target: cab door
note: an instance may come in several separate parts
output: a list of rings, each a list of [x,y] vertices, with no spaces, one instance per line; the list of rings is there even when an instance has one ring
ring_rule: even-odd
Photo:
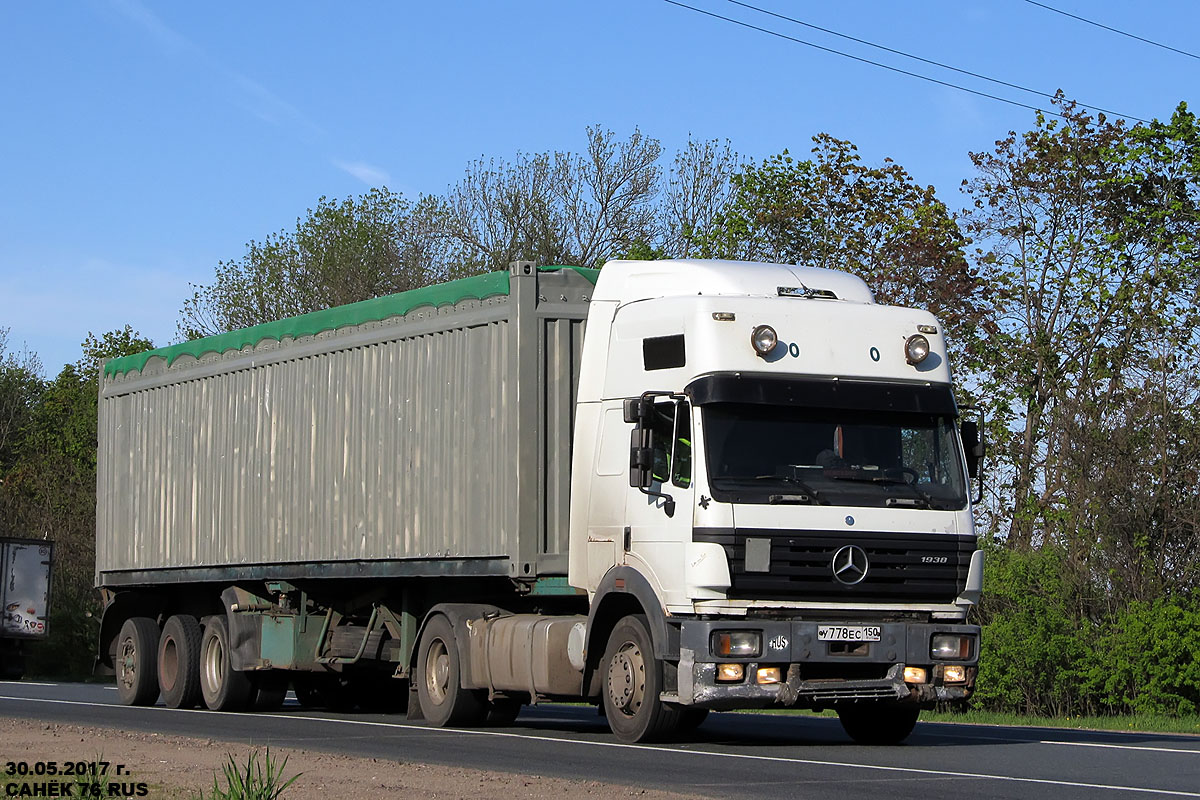
[[[694,501],[692,444],[694,437],[690,404],[686,399],[675,397],[655,397],[650,424],[650,445],[653,452],[650,487],[644,491],[632,486],[627,494],[625,531],[622,563],[638,569],[667,595],[684,596],[684,559],[692,534]],[[667,596],[664,601],[675,602],[677,598]]]

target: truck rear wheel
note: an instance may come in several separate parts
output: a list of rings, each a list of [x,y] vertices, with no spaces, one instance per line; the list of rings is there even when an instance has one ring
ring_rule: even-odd
[[[663,703],[660,698],[663,685],[662,662],[655,658],[648,623],[644,615],[630,615],[620,620],[611,633],[602,663],[604,679],[602,694],[606,718],[612,731],[620,741],[631,742],[652,741],[668,737],[678,729],[681,712]]]
[[[148,617],[132,617],[125,621],[118,636],[115,662],[118,694],[123,704],[139,706],[153,705],[159,694],[157,670],[157,656],[159,640],[159,630],[155,620]]]
[[[452,626],[445,616],[439,615],[431,618],[421,637],[416,676],[419,703],[425,718],[438,727],[479,723],[486,713],[485,701],[480,691],[464,689],[461,685],[461,666]]]
[[[232,668],[230,660],[230,651],[227,624],[223,616],[216,616],[209,619],[202,639],[200,659],[200,679],[201,691],[206,707],[215,711],[240,711],[247,708],[253,688],[247,675]]]
[[[193,708],[199,703],[201,696],[199,675],[202,629],[197,619],[189,615],[174,615],[167,620],[159,637],[157,655],[157,681],[166,705],[172,708]]]
[[[856,743],[870,745],[892,745],[900,743],[911,734],[919,717],[920,709],[913,707],[896,707],[863,705],[838,708],[839,719],[845,731]]]

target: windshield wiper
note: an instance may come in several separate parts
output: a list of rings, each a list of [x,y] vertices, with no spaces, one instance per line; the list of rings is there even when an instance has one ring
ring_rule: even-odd
[[[773,480],[795,485],[806,494],[777,494],[769,495],[768,504],[817,504],[826,505],[830,504],[819,493],[805,482],[793,476],[787,475],[762,475],[754,477],[755,481]]]
[[[923,506],[914,505],[913,507],[931,508],[937,510],[942,510],[946,507],[938,500],[915,484],[903,480],[899,480],[882,476],[832,475],[828,477],[837,480],[843,480],[857,482],[867,482],[887,486],[902,486],[912,491],[915,496],[910,500],[916,503],[923,503]],[[888,497],[887,506],[899,506],[910,505],[901,498],[894,498]]]

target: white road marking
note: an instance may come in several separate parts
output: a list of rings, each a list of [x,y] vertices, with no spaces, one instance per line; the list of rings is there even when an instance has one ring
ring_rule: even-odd
[[[674,747],[661,747],[615,742],[580,740],[479,729],[436,728],[423,725],[263,713],[224,713],[228,716],[309,721],[334,724],[418,731],[428,734],[455,734],[519,739],[588,747],[637,750],[655,753],[663,752],[734,760],[767,762],[921,775],[939,778],[960,778],[1115,791],[1193,798],[1200,798],[1200,792],[1193,792],[1133,786],[1105,784],[1015,776],[845,762],[723,752],[698,749],[694,750]],[[7,700],[88,707],[113,708],[113,704],[63,700],[0,696],[0,700]],[[159,706],[143,707],[120,706],[130,710],[145,710],[192,714],[209,714],[213,712],[194,709],[172,709]]]
[[[1078,742],[1068,742],[1048,740],[1038,742],[1042,744],[1117,749],[1158,752],[1177,753],[1193,755],[1200,755],[1200,750],[1195,749],[1155,747],[1149,746]]]
[[[52,683],[43,683],[23,681],[0,681],[0,684],[19,686],[29,686],[52,687],[57,686],[60,684]]]

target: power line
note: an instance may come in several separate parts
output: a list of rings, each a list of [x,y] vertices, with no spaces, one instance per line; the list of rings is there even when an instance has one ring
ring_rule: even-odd
[[[1200,55],[1180,49],[1109,26],[1062,10],[1034,0],[1025,0],[1025,2],[1093,26],[1167,50],[1196,59],[1200,60]]]
[[[665,2],[713,18],[845,58],[907,76],[1013,106],[1057,116],[1063,116],[1061,113],[953,83],[854,55],[779,32],[689,5],[678,0],[662,0]],[[1130,120],[1144,123],[1148,121],[1131,115],[1115,114]]]
[[[842,33],[749,4],[740,0],[726,0],[732,4],[824,33],[923,63],[996,84],[1053,100],[1054,94],[1038,90],[953,66]],[[1119,113],[1080,101],[1080,105],[1114,116],[1126,116]]]

